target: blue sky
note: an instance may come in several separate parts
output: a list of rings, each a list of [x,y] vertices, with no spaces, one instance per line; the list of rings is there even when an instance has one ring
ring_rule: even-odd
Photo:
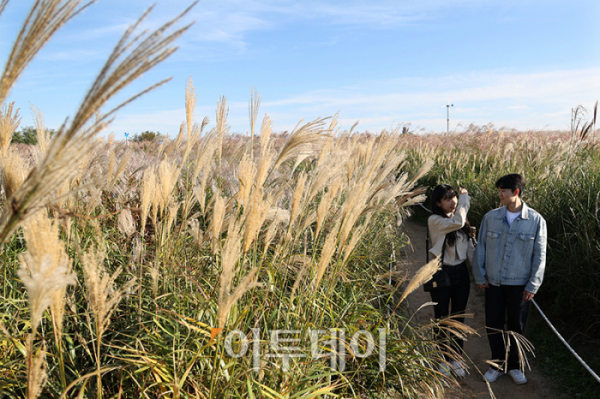
[[[213,127],[216,104],[221,95],[227,96],[231,131],[244,133],[249,129],[248,114],[251,86],[257,89],[262,98],[260,120],[266,113],[272,118],[274,131],[290,130],[302,119],[306,121],[339,113],[341,127],[346,129],[359,120],[358,130],[376,132],[410,122],[411,129],[423,131],[446,131],[446,102],[454,103],[449,127],[459,132],[471,123],[521,129],[569,129],[571,108],[580,104],[590,109],[600,97],[600,2],[593,0],[466,0],[372,1],[202,0],[183,21],[196,23],[177,43],[179,51],[127,89],[120,98],[130,95],[167,76],[173,80],[121,110],[106,134],[114,131],[117,137],[146,130],[175,134],[184,118],[185,81],[192,76],[198,97],[196,119],[208,116]],[[176,15],[192,2],[188,0],[100,0],[65,26],[37,56],[8,95],[21,110],[22,126],[33,125],[30,104],[43,111],[47,126],[55,128],[73,114],[122,32],[156,1],[156,7],[142,27],[150,29]],[[4,65],[17,31],[33,1],[11,0],[0,18],[0,62]]]

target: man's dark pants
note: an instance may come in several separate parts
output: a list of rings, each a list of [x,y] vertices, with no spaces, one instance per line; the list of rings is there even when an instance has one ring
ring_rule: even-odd
[[[523,300],[524,285],[520,286],[511,286],[505,285],[498,287],[490,284],[486,291],[486,303],[485,307],[487,331],[492,353],[492,360],[499,360],[501,364],[505,359],[506,351],[503,334],[505,323],[507,324],[507,330],[515,332],[522,335],[524,331],[529,309],[529,301],[525,302]],[[519,369],[519,356],[515,340],[511,335],[510,342],[510,352],[507,365],[508,370]]]

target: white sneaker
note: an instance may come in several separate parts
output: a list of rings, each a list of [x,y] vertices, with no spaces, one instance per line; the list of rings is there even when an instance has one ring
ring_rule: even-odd
[[[438,369],[440,373],[449,378],[451,378],[450,371],[451,373],[451,366],[447,363],[441,363]]]
[[[465,368],[463,364],[457,361],[451,361],[450,364],[452,368],[453,373],[457,376],[463,378],[461,377],[465,377],[466,373]]]
[[[515,383],[521,385],[521,384],[525,384],[527,381],[526,377],[524,375],[520,370],[516,369],[513,369],[508,371],[508,373],[512,378]]]
[[[504,372],[496,369],[492,367],[490,367],[490,368],[484,375],[484,379],[488,381],[489,382],[495,382],[498,378],[499,377],[505,374]]]

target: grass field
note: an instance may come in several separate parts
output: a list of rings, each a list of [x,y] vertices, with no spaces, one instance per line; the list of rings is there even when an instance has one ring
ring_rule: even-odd
[[[250,138],[229,133],[226,99],[220,99],[213,128],[207,130],[208,120],[197,121],[194,114],[196,98],[191,80],[185,90],[186,118],[176,139],[130,144],[100,137],[121,105],[105,111],[106,103],[128,84],[173,53],[173,42],[186,30],[177,19],[137,38],[128,30],[86,95],[75,115],[51,136],[40,111],[35,109],[37,146],[11,145],[11,137],[20,124],[19,110],[5,99],[26,66],[57,29],[78,13],[80,0],[37,2],[17,39],[0,80],[0,150],[2,274],[0,313],[0,392],[3,397],[190,398],[250,397],[267,398],[358,397],[364,396],[439,397],[453,381],[436,372],[441,354],[434,338],[440,324],[415,325],[404,315],[402,298],[429,278],[438,264],[427,265],[410,281],[401,269],[389,274],[390,258],[405,242],[397,227],[412,205],[424,200],[426,187],[459,180],[474,197],[470,220],[477,225],[484,213],[495,206],[494,179],[507,172],[523,172],[529,182],[525,200],[548,219],[550,239],[548,276],[538,299],[558,321],[579,321],[581,337],[597,337],[600,330],[598,281],[598,148],[588,123],[569,132],[525,132],[472,131],[457,135],[399,135],[396,131],[364,136],[338,130],[335,117],[301,124],[288,135],[272,134],[270,118],[258,119],[261,98],[254,92],[250,104]],[[468,327],[448,322],[440,326],[459,335],[469,333]]]

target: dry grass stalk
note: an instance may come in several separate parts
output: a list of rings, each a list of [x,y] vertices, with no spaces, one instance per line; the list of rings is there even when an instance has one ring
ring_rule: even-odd
[[[315,236],[319,237],[318,236],[323,226],[324,221],[329,213],[332,203],[341,188],[341,181],[338,180],[332,184],[334,185],[329,186],[326,193],[323,196],[317,207],[317,224],[315,232]]]
[[[219,172],[221,172],[222,147],[223,139],[228,132],[229,128],[226,124],[229,110],[226,104],[226,97],[222,95],[217,104],[216,117],[216,123],[217,147],[218,151],[217,155],[217,159],[219,166]]]
[[[288,236],[291,237],[292,233],[293,226],[295,225],[296,220],[300,214],[302,207],[302,199],[304,195],[306,183],[308,176],[306,173],[302,172],[298,177],[291,201],[290,212],[290,217],[288,229]]]
[[[171,198],[171,194],[177,182],[181,169],[174,164],[170,163],[164,160],[159,164],[158,171],[158,184],[155,191],[153,202],[153,206],[157,207],[158,211],[164,213],[167,209]]]
[[[152,291],[154,296],[156,297],[158,292],[158,284],[160,280],[161,275],[160,270],[160,264],[157,262],[153,262],[155,263],[150,262],[150,269],[149,267],[152,284]]]
[[[66,287],[76,283],[75,275],[71,271],[70,261],[62,243],[59,238],[58,224],[53,223],[44,211],[23,223],[24,236],[27,243],[27,252],[21,256],[21,264],[18,274],[27,289],[31,308],[31,318],[32,330],[35,331],[39,325],[43,313],[48,307],[52,307],[52,313],[57,328],[62,332],[62,320],[64,312],[64,299]]]
[[[261,98],[256,89],[251,87],[251,99],[249,105],[250,134],[251,135],[250,142],[250,156],[252,160],[254,157],[254,140],[256,120],[260,106],[260,102]]]
[[[193,237],[198,246],[201,247],[204,240],[204,233],[200,228],[200,224],[198,220],[194,217],[191,217],[187,222],[188,228],[187,230],[189,234]]]
[[[27,361],[27,372],[28,376],[27,385],[27,399],[34,399],[40,396],[48,378],[45,359],[46,355],[46,349],[44,344],[35,354],[28,354]],[[33,342],[28,342],[28,346],[29,350],[33,350]],[[33,341],[33,337],[29,336],[28,341]]]
[[[177,202],[171,201],[167,209],[167,224],[164,233],[166,237],[165,238],[168,242],[168,237],[171,231],[177,217],[178,211],[182,203],[181,202]]]
[[[235,265],[239,260],[241,252],[241,243],[239,233],[240,227],[232,220],[229,226],[227,235],[221,257],[221,263],[222,269],[220,279],[219,300],[218,327],[224,327],[228,310],[226,307],[231,289],[231,285],[234,275]]]
[[[1,1],[0,2],[0,15],[1,15],[5,8],[8,3],[8,0],[3,0]]]
[[[88,200],[86,206],[85,215],[91,215],[95,211],[96,207],[102,205],[102,196],[103,190],[93,185],[89,190],[89,195]]]
[[[45,126],[42,112],[38,109],[31,105],[31,111],[35,121],[36,130],[37,136],[37,140],[40,152],[41,157],[45,156],[48,150],[51,141],[51,137]]]
[[[195,89],[193,85],[193,80],[191,77],[186,85],[185,98],[186,120],[187,135],[187,139],[190,140],[193,131],[194,117],[194,110],[197,97],[195,93]]]
[[[60,346],[63,324],[66,287],[76,283],[75,275],[71,271],[70,261],[59,238],[58,224],[53,223],[45,211],[23,223],[24,236],[27,243],[27,252],[20,256],[21,265],[18,274],[27,290],[30,304],[31,321],[31,332],[27,339],[27,398],[35,398],[39,396],[47,378],[45,360],[45,346],[39,349],[34,354],[34,342],[37,330],[41,322],[43,312],[50,306],[56,343]]]
[[[115,287],[117,278],[123,269],[120,267],[111,275],[107,273],[103,265],[104,257],[104,253],[87,252],[82,257],[82,262],[85,284],[87,289],[86,294],[89,308],[91,309],[94,320],[96,339],[95,358],[96,356],[97,371],[100,371],[101,361],[101,348],[103,335],[110,322],[110,318],[126,292],[130,290],[135,283],[135,277],[119,288]],[[101,374],[98,375],[97,397],[101,398],[102,394]]]
[[[296,127],[293,132],[289,136],[273,166],[273,169],[277,169],[283,163],[290,159],[296,159],[299,157],[304,157],[313,155],[317,155],[317,149],[332,138],[323,130],[324,119],[318,119],[300,127]]]
[[[130,238],[136,230],[135,222],[134,222],[131,211],[127,209],[120,211],[117,222],[118,228],[120,232]]]
[[[29,13],[20,31],[11,51],[0,81],[0,103],[4,102],[10,89],[27,65],[58,29],[69,20],[95,1],[95,0],[90,1],[78,9],[81,0],[36,0]],[[3,9],[7,2],[3,2],[0,8]]]
[[[108,168],[106,174],[107,182],[106,180],[106,184],[107,188],[109,186],[112,179],[111,178],[114,172],[116,161],[116,153],[109,146],[108,151],[109,162],[108,163]]]
[[[212,253],[215,254],[219,248],[219,243],[221,235],[223,223],[225,217],[225,213],[226,207],[225,200],[221,195],[220,191],[216,191],[215,196],[213,211],[211,217],[211,224],[209,227]]]
[[[402,296],[398,302],[401,302],[409,295],[415,290],[426,282],[430,280],[433,275],[439,270],[441,270],[441,257],[437,257],[419,269],[415,275],[407,286]]]
[[[194,121],[194,111],[197,98],[191,76],[186,86],[185,98],[186,118],[186,146],[182,157],[181,164],[184,166],[193,147],[199,140],[201,131]]]
[[[265,156],[270,148],[270,139],[272,131],[272,120],[265,114],[261,127],[260,141],[261,147],[261,157]]]
[[[15,110],[13,115],[14,102],[12,102],[7,105],[3,105],[0,111],[0,153],[4,155],[7,153],[12,139],[13,134],[18,127],[20,123],[19,110]]]
[[[479,335],[476,330],[469,326],[454,319],[460,317],[473,318],[473,314],[461,314],[459,315],[455,315],[445,318],[440,321],[439,325],[451,334],[455,336],[459,339],[466,340],[468,336],[475,335]]]
[[[346,264],[348,259],[361,238],[368,231],[370,224],[370,220],[373,214],[368,214],[364,223],[356,228],[354,230],[350,239],[347,244],[343,247],[344,256],[342,260],[342,264]]]
[[[192,184],[195,184],[200,174],[201,174],[200,184],[193,189],[194,195],[200,205],[203,215],[206,209],[206,198],[205,194],[211,168],[213,164],[213,160],[215,153],[219,147],[220,138],[217,129],[213,129],[203,137],[198,146],[198,154],[194,162],[194,168],[192,172]],[[205,118],[203,122],[203,126],[209,121]]]
[[[277,208],[278,209],[271,209],[268,213],[266,219],[271,221],[268,228],[267,228],[262,241],[264,246],[263,257],[265,256],[270,248],[271,244],[279,231],[280,227],[283,223],[289,222],[289,216],[290,216],[288,211]],[[275,215],[271,216],[271,212],[275,212]]]
[[[258,165],[255,179],[254,184],[258,187],[263,187],[265,184],[271,166],[275,156],[275,152],[273,151],[266,150],[266,152],[262,155],[258,161]]]
[[[11,198],[18,190],[22,186],[27,174],[29,171],[29,166],[21,156],[18,150],[14,149],[9,149],[4,153],[0,154],[0,160],[1,166],[0,177],[5,194],[7,199]]]
[[[103,265],[104,257],[104,253],[98,253],[88,252],[83,255],[82,260],[84,279],[87,290],[86,295],[88,303],[94,317],[96,328],[97,340],[100,341],[104,332],[109,324],[112,315],[125,293],[131,289],[135,283],[135,278],[129,281],[119,288],[116,287],[116,280],[122,271],[122,268],[118,268],[112,275],[107,273]]]
[[[143,179],[141,187],[140,196],[141,219],[140,234],[144,236],[145,227],[150,208],[152,204],[153,198],[155,197],[156,183],[156,176],[152,168],[148,168],[143,175]]]
[[[220,282],[218,304],[217,326],[222,327],[226,326],[227,316],[232,307],[243,294],[255,287],[260,285],[256,280],[256,275],[258,271],[258,267],[252,268],[233,291],[231,287],[237,264],[244,262],[241,252],[240,227],[238,223],[232,220],[229,225],[227,237],[223,248],[221,260],[222,270],[220,278]]]
[[[514,342],[516,346],[515,350],[517,351],[519,360],[519,369],[524,372],[526,366],[530,371],[531,369],[526,353],[527,352],[531,353],[535,358],[534,350],[534,346],[522,335],[510,330],[506,331],[487,327],[489,329],[502,334],[505,346],[505,359],[508,359],[509,353],[514,349],[511,349],[512,343]],[[506,369],[508,365],[506,361],[501,364],[497,364],[497,360],[494,359],[486,362],[499,369]]]
[[[107,187],[108,190],[112,190],[115,184],[119,178],[124,172],[132,158],[132,153],[128,148],[123,155],[120,162],[118,167],[115,173],[108,176],[109,180]]]
[[[82,158],[91,152],[95,135],[107,126],[115,112],[123,106],[148,91],[165,82],[161,82],[118,105],[108,112],[93,120],[98,110],[111,98],[127,85],[173,53],[176,49],[168,46],[187,29],[189,25],[163,37],[164,32],[175,24],[188,10],[145,37],[141,36],[131,37],[148,13],[144,14],[133,26],[126,31],[107,61],[70,124],[61,127],[51,144],[46,155],[13,197],[10,206],[6,207],[0,215],[0,242],[6,240],[20,222],[33,212],[26,211],[42,207],[48,204],[49,197],[59,183],[72,178],[76,173],[74,166]],[[20,72],[45,41],[59,26],[76,13],[75,9],[80,1],[55,1],[36,2],[17,40],[0,82],[0,102],[2,102]]]
[[[239,190],[237,195],[239,203],[245,206],[247,205],[252,188],[254,184],[254,180],[256,173],[256,169],[254,161],[250,155],[245,155],[240,162],[238,174],[239,178]]]
[[[340,225],[338,222],[335,227],[329,232],[326,239],[321,252],[314,282],[315,289],[317,289],[330,262],[336,250],[337,236],[339,231]]]
[[[247,208],[245,211],[244,232],[243,239],[244,243],[243,250],[244,255],[249,250],[251,245],[257,237],[259,232],[263,225],[270,207],[271,200],[263,200],[263,192],[259,189],[254,189]]]
[[[315,175],[312,178],[310,184],[310,189],[308,193],[308,199],[311,200],[316,197],[316,195],[327,187],[334,185],[338,185],[341,187],[343,176],[340,172],[340,169],[343,169],[346,161],[336,153],[324,160],[320,159],[316,169]]]

